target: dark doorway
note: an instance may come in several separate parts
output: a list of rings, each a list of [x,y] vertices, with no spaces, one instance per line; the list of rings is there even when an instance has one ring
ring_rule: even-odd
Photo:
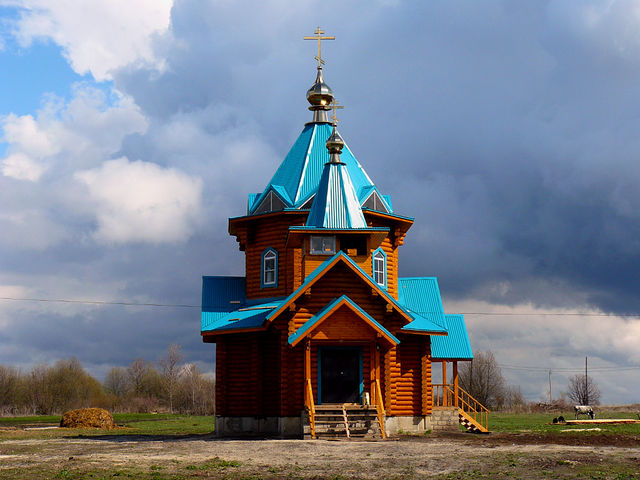
[[[319,363],[320,369],[319,375],[320,383],[320,403],[360,403],[362,376],[362,352],[361,348],[325,347],[320,349],[320,359]]]

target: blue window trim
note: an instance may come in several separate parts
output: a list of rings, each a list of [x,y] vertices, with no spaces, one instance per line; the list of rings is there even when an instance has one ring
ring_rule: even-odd
[[[278,286],[278,260],[279,256],[277,250],[273,249],[274,248],[269,247],[262,252],[261,259],[261,272],[260,279],[261,289],[268,288],[273,288]],[[273,252],[275,255],[275,276],[274,274],[275,279],[274,283],[265,284],[264,280],[265,272],[264,268],[265,266],[265,257],[269,252]]]
[[[384,289],[387,289],[387,256],[382,248],[378,248],[373,252],[372,257],[372,278],[377,285]],[[384,265],[383,269],[384,275],[384,283],[380,284],[376,281],[375,276],[375,258],[378,253],[382,253],[384,260]]]
[[[364,391],[363,362],[363,347],[359,346],[319,346],[317,350],[317,405],[322,405],[322,384],[321,380],[322,376],[322,355],[323,351],[332,350],[346,350],[359,351],[359,376],[360,380],[359,389],[359,397],[356,403],[361,403]]]

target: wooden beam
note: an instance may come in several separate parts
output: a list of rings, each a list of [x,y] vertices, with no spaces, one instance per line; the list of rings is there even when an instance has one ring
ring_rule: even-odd
[[[311,343],[309,339],[307,339],[305,346],[304,372],[305,377],[304,386],[303,384],[304,391],[305,405],[309,406],[312,399],[308,398],[307,383],[311,378]]]
[[[453,361],[453,372],[454,394],[454,406],[457,407],[459,406],[458,403],[459,388],[458,385],[458,363],[457,361]]]
[[[447,395],[446,387],[447,383],[447,362],[443,360],[442,365],[442,382],[444,386],[443,391],[443,406],[448,406]]]

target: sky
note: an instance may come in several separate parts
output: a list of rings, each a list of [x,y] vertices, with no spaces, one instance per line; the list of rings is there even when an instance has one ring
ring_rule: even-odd
[[[640,0],[614,1],[364,1],[232,2],[225,0],[0,0],[0,298],[0,364],[29,367],[75,356],[99,379],[113,366],[125,366],[138,357],[157,362],[172,342],[182,345],[185,358],[209,373],[213,368],[213,346],[200,342],[199,311],[202,275],[244,275],[243,255],[227,231],[227,218],[245,214],[248,193],[262,191],[311,115],[304,95],[315,79],[317,44],[301,40],[319,25],[337,39],[324,44],[325,79],[342,105],[340,133],[382,193],[391,195],[396,213],[416,218],[400,253],[400,276],[437,276],[447,313],[464,313],[473,349],[493,351],[509,384],[518,385],[530,401],[547,399],[550,369],[554,398],[566,390],[567,376],[581,372],[586,357],[605,404],[640,401],[640,71]],[[77,300],[116,303],[183,305],[171,307],[12,300],[8,298]]]

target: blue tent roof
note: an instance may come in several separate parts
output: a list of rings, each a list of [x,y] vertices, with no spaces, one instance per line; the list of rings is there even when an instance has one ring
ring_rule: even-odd
[[[447,314],[448,336],[435,336],[431,337],[431,350],[432,358],[436,360],[469,360],[473,359],[473,355],[469,340],[463,315],[453,314]]]
[[[296,141],[263,192],[256,196],[252,194],[249,199],[249,214],[253,213],[267,195],[270,190],[275,190],[289,207],[300,208],[317,192],[325,164],[331,160],[325,144],[332,131],[332,126],[327,123],[311,123],[306,125]],[[342,149],[341,160],[345,165],[356,193],[361,192],[364,187],[373,187],[374,184],[347,146]],[[390,208],[390,202],[385,197],[385,201]]]
[[[312,207],[307,220],[306,226],[333,229],[354,228],[358,229],[367,228],[365,219],[345,164],[328,162],[325,166],[319,185],[317,193],[314,197]]]

